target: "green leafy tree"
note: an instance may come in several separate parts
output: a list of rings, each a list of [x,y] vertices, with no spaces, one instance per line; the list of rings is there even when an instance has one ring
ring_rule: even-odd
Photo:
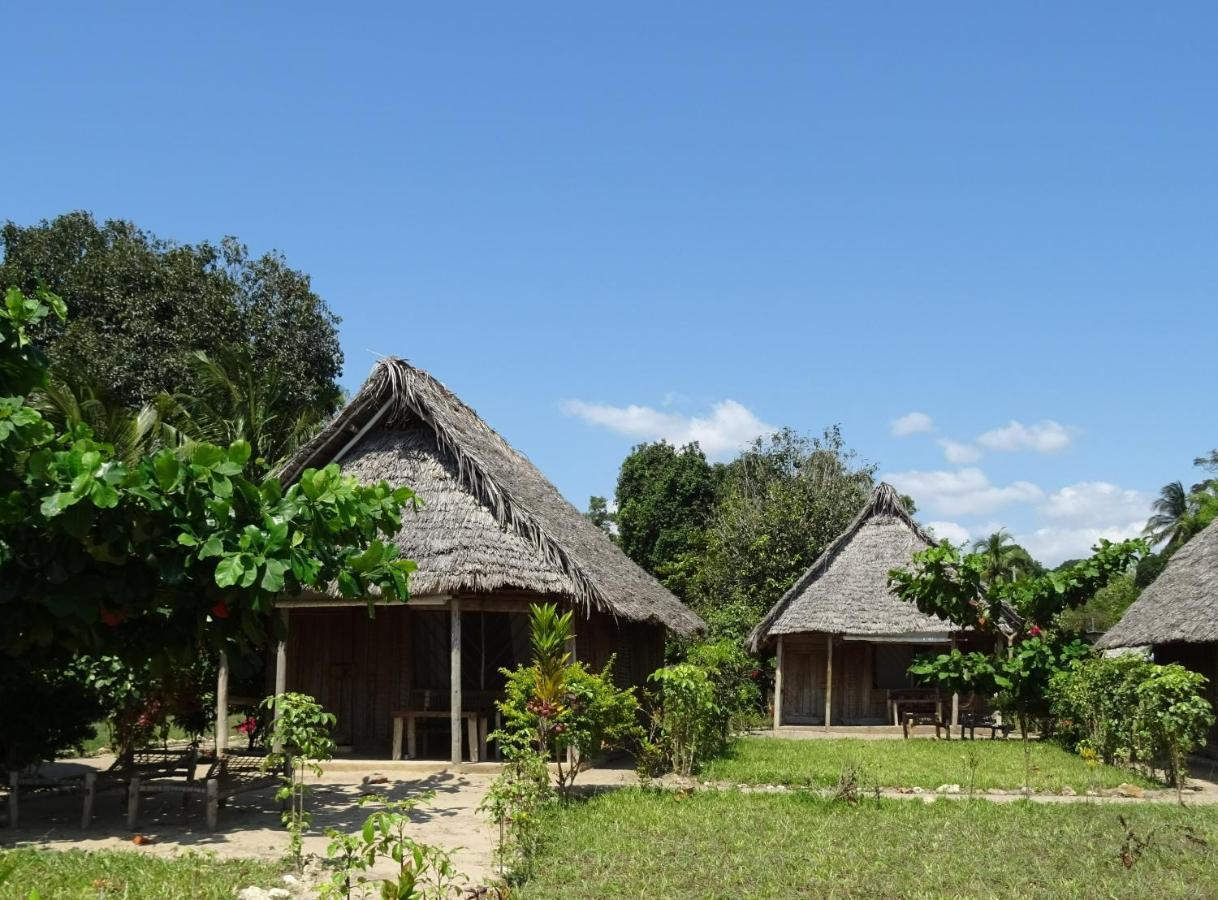
[[[271,739],[281,750],[268,754],[264,762],[264,770],[281,770],[283,785],[277,793],[277,799],[284,804],[282,819],[291,836],[290,853],[298,868],[302,865],[302,838],[313,820],[306,806],[308,790],[306,780],[308,772],[319,778],[323,772],[321,763],[331,759],[337,747],[330,734],[337,719],[312,697],[304,694],[289,692],[266,698],[261,705],[268,715],[272,715]]]
[[[286,490],[274,478],[259,482],[250,476],[250,444],[196,444],[184,460],[168,448],[129,464],[117,458],[113,446],[95,440],[85,423],[61,434],[29,401],[32,392],[49,384],[46,358],[30,337],[30,329],[51,316],[67,318],[63,300],[43,289],[30,296],[11,288],[0,311],[0,603],[7,627],[0,631],[0,680],[15,670],[60,667],[76,654],[118,651],[138,660],[227,649],[244,652],[266,644],[279,625],[271,611],[276,594],[336,588],[345,596],[406,599],[412,562],[398,558],[396,547],[387,540],[401,528],[400,509],[414,499],[410,489],[360,484],[334,466],[307,471]]]
[[[1184,538],[1188,530],[1188,519],[1190,511],[1189,495],[1180,480],[1164,485],[1152,506],[1153,512],[1144,529],[1144,535],[1151,546],[1174,545]]]
[[[1103,632],[1114,626],[1128,608],[1140,594],[1141,590],[1136,583],[1136,569],[1118,576],[1102,587],[1082,605],[1076,608],[1063,611],[1058,618],[1059,626],[1065,630],[1075,632]]]
[[[8,222],[0,231],[0,286],[18,286],[29,294],[41,285],[63,297],[74,313],[70,320],[46,319],[33,326],[33,333],[57,366],[78,368],[119,404],[138,409],[162,392],[194,394],[198,386],[188,356],[199,349],[213,356],[226,347],[242,346],[259,365],[277,372],[294,400],[334,409],[340,397],[335,381],[342,367],[336,317],[311,288],[308,276],[289,267],[282,256],[272,253],[253,259],[236,238],[190,245],[163,240],[125,221],[112,220],[99,224],[86,212],[74,212],[27,227]]]
[[[986,562],[985,576],[988,584],[1003,580],[1009,580],[1022,574],[1041,574],[1043,569],[1024,548],[1017,544],[1005,529],[1001,529],[973,543],[973,551],[983,556]]]
[[[820,437],[808,438],[788,429],[758,440],[725,470],[718,504],[706,530],[705,550],[691,600],[710,625],[712,636],[741,640],[799,576],[863,508],[872,489],[875,467],[864,463],[846,446],[838,428],[832,427]]]
[[[1146,547],[1139,540],[1115,544],[1102,539],[1093,556],[1068,568],[1034,576],[1020,576],[1005,580],[989,581],[990,561],[985,554],[961,555],[960,551],[946,543],[914,554],[912,567],[889,572],[889,584],[894,593],[926,614],[935,615],[989,637],[993,651],[961,651],[920,657],[909,670],[918,678],[953,692],[993,696],[1017,717],[1025,745],[1026,784],[1030,782],[1030,751],[1028,737],[1032,722],[1050,715],[1050,679],[1089,650],[1075,634],[1063,630],[1058,619],[1064,611],[1078,608],[1106,584],[1126,573]]]
[[[599,496],[590,496],[588,510],[585,515],[590,522],[603,531],[613,540],[617,541],[616,528],[617,514],[610,511],[607,498]]]
[[[648,572],[661,578],[667,568],[700,546],[703,530],[713,509],[716,496],[716,473],[696,443],[680,448],[661,442],[637,445],[622,464],[616,488],[617,522],[620,546],[626,554]]]

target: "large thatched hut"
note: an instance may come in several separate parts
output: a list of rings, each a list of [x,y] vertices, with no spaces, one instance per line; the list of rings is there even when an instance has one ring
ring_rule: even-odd
[[[1218,708],[1218,521],[1214,521],[1173,554],[1161,573],[1142,593],[1121,618],[1096,644],[1097,648],[1111,652],[1126,648],[1149,650],[1158,663],[1179,663],[1209,678],[1208,695],[1211,702]],[[1218,728],[1210,736],[1210,747],[1218,750]]]
[[[960,628],[947,621],[924,613],[890,593],[888,572],[908,566],[914,553],[934,545],[934,539],[910,516],[894,487],[880,483],[861,512],[781,598],[752,632],[747,646],[757,656],[774,649],[777,655],[774,706],[774,726],[803,724],[844,725],[895,724],[903,710],[924,709],[941,701],[934,692],[913,685],[906,671],[916,654],[938,647],[947,649],[958,639]]]
[[[661,664],[666,630],[686,636],[705,627],[699,618],[619,550],[604,533],[567,502],[537,468],[434,377],[398,359],[380,361],[352,401],[284,466],[281,475],[289,483],[307,468],[335,462],[362,480],[409,485],[424,502],[416,511],[407,511],[396,541],[404,556],[417,562],[409,604],[381,603],[370,618],[366,601],[316,595],[280,601],[288,625],[286,646],[281,647],[277,688],[312,694],[338,716],[338,740],[363,752],[388,754],[400,742],[405,725],[410,753],[462,757],[464,732],[471,757],[485,748],[485,731],[504,683],[499,670],[529,660],[528,604],[545,599],[576,610],[575,655],[598,669],[613,655],[617,680],[636,685]]]

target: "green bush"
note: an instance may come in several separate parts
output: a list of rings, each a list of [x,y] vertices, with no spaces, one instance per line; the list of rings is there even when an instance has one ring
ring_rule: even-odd
[[[691,645],[688,651],[686,661],[705,670],[713,686],[715,703],[720,715],[726,718],[723,727],[727,733],[734,733],[762,724],[764,717],[760,662],[748,655],[737,641],[727,639]]]
[[[58,670],[36,670],[10,661],[0,666],[0,776],[52,758],[61,752],[77,748],[95,735],[92,725],[100,715],[101,704],[96,693],[73,666]]]
[[[655,757],[655,747],[675,773],[684,776],[690,776],[703,759],[722,750],[728,740],[727,719],[715,702],[715,688],[705,668],[689,663],[682,663],[657,670],[648,678],[658,689],[651,695],[652,719],[650,746],[644,750],[644,757]]]
[[[1183,785],[1185,756],[1205,743],[1207,732],[1215,720],[1211,705],[1205,697],[1206,678],[1177,664],[1160,665],[1133,654],[1111,658],[1090,656],[1052,678],[1049,694],[1060,740],[1073,750],[1095,752],[1105,763],[1122,762],[1162,767],[1177,786]]]
[[[611,678],[612,658],[601,672],[590,672],[583,663],[575,662],[564,667],[556,703],[538,700],[544,679],[536,666],[506,670],[505,698],[498,705],[503,715],[502,739],[506,741],[526,741],[560,763],[559,787],[566,787],[573,781],[582,763],[597,753],[626,747],[639,737],[638,704],[632,688],[618,689]],[[568,751],[573,754],[575,765],[568,769],[561,768]]]

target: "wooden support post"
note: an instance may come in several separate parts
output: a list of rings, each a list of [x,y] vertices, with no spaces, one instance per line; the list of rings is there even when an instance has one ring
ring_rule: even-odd
[[[774,688],[773,713],[773,726],[776,731],[781,726],[782,722],[783,676],[783,638],[780,634],[777,638],[776,661]]]
[[[216,699],[216,726],[215,730],[216,752],[217,759],[221,759],[228,748],[228,701],[229,665],[226,651],[221,650],[219,656]]]
[[[287,632],[290,616],[290,609],[284,608],[280,612],[284,633],[282,638],[278,643],[276,653],[275,682],[274,689],[276,699],[275,716],[276,722],[278,718],[278,698],[286,692],[287,664]],[[272,746],[272,751],[280,754],[284,748],[275,728],[273,732],[276,736]]]
[[[96,783],[97,773],[92,771],[85,774],[84,785],[84,800],[82,812],[82,821],[81,826],[82,830],[89,828],[92,819],[96,789]]]
[[[827,653],[826,676],[824,700],[824,724],[826,732],[831,726],[832,682],[833,667],[832,669],[833,655],[833,634],[827,634]]]
[[[9,827],[13,829],[17,828],[19,824],[19,773],[15,768],[10,772],[9,779],[10,789],[8,801],[9,807]]]
[[[451,691],[450,709],[451,731],[451,762],[456,765],[462,762],[462,688],[461,684],[462,666],[462,646],[460,604],[459,598],[452,598],[450,605],[450,669]]]
[[[128,796],[127,825],[128,830],[134,830],[136,826],[138,819],[140,800],[140,793],[141,781],[140,776],[136,775],[131,780],[128,786]]]
[[[958,692],[953,692],[952,697],[951,717],[950,726],[955,727],[959,725],[959,714],[960,700]],[[954,652],[957,648],[957,635],[953,633],[951,637],[951,650]],[[949,727],[948,736],[950,741],[950,729]]]

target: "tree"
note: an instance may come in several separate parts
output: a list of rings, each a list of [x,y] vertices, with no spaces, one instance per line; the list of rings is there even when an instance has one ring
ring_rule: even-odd
[[[1173,545],[1183,538],[1188,527],[1187,522],[1190,511],[1188,495],[1181,481],[1174,481],[1162,487],[1159,496],[1152,505],[1153,512],[1144,529],[1144,535],[1151,546]]]
[[[1082,605],[1112,580],[1125,574],[1146,548],[1139,540],[1116,544],[1102,539],[1090,558],[1071,567],[1035,576],[1021,575],[1010,579],[988,580],[990,561],[984,554],[963,555],[947,543],[914,554],[912,567],[889,572],[889,584],[894,593],[926,614],[935,615],[990,638],[984,645],[996,648],[987,652],[954,650],[948,654],[920,657],[910,669],[911,673],[948,691],[998,697],[1000,704],[1016,714],[1025,744],[1026,774],[1030,777],[1030,751],[1027,746],[1030,722],[1050,714],[1049,683],[1054,675],[1088,652],[1085,644],[1073,633],[1061,628],[1060,615]]]
[[[188,368],[192,375],[193,392],[157,398],[160,415],[183,437],[191,440],[225,445],[241,439],[251,446],[253,466],[263,473],[273,469],[317,431],[330,412],[328,405],[296,394],[273,361],[269,366],[256,364],[247,348],[233,349],[222,349],[212,356],[200,351],[189,355]]]
[[[1017,544],[1005,529],[1000,529],[990,535],[974,542],[972,549],[986,559],[986,583],[993,583],[1000,580],[1009,580],[1022,574],[1040,574],[1044,570],[1024,548]]]
[[[609,511],[607,498],[599,496],[590,496],[588,510],[584,515],[589,521],[608,535],[610,539],[616,541],[616,513]]]
[[[699,546],[703,530],[714,506],[716,494],[716,473],[695,442],[679,449],[664,441],[637,445],[622,463],[616,489],[617,523],[620,546],[629,557],[651,574],[661,577],[665,569]]]
[[[245,442],[195,445],[184,460],[169,448],[124,463],[82,423],[62,434],[29,403],[29,394],[49,383],[45,354],[30,341],[29,330],[51,315],[66,319],[64,301],[43,289],[28,297],[13,287],[0,308],[0,602],[6,627],[0,631],[0,682],[17,672],[50,671],[81,651],[142,660],[220,650],[249,651],[267,643],[280,626],[271,609],[277,594],[336,588],[344,596],[406,599],[412,562],[398,558],[396,546],[387,540],[401,528],[400,510],[414,498],[408,488],[360,484],[334,466],[307,471],[286,490],[274,478],[256,482],[250,475],[251,447]],[[11,710],[0,710],[0,721],[7,721]]]
[[[190,245],[163,240],[127,221],[111,220],[99,225],[87,212],[74,212],[26,228],[9,222],[0,231],[4,257],[0,269],[0,286],[16,285],[29,294],[41,285],[65,299],[74,312],[71,320],[48,319],[30,327],[57,368],[69,365],[79,370],[119,404],[137,408],[162,392],[194,392],[198,385],[189,364],[188,354],[200,350],[213,355],[225,347],[242,346],[258,367],[277,371],[292,399],[334,409],[340,397],[335,381],[342,367],[342,355],[336,331],[338,319],[311,289],[308,276],[289,267],[281,255],[271,253],[254,259],[236,238]]]
[[[705,552],[691,593],[696,606],[711,626],[712,635],[742,639],[833,539],[837,537],[864,506],[873,487],[874,466],[863,463],[845,444],[838,427],[831,427],[820,437],[805,437],[788,428],[757,441],[725,469],[719,501],[707,526]]]
[[[1057,620],[1062,629],[1073,632],[1103,632],[1114,626],[1128,608],[1137,598],[1142,591],[1136,583],[1135,572],[1131,571],[1118,576],[1096,591],[1094,595],[1083,604],[1075,609],[1062,611]],[[1148,556],[1143,559],[1153,558]]]

